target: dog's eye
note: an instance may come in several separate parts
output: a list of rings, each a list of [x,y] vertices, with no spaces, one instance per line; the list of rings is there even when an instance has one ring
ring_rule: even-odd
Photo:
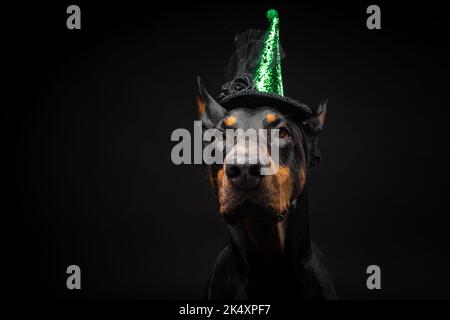
[[[279,138],[281,139],[285,139],[291,137],[290,133],[288,129],[284,127],[280,127],[279,130]]]

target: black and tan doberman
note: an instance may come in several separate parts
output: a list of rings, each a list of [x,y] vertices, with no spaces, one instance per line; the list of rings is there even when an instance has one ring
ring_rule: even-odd
[[[289,299],[335,299],[336,295],[332,281],[325,266],[323,255],[311,241],[309,232],[307,187],[309,168],[321,158],[318,146],[318,135],[322,130],[326,113],[326,104],[321,104],[308,120],[300,122],[293,117],[267,105],[249,109],[244,106],[226,110],[210,96],[199,79],[199,95],[197,99],[200,119],[205,129],[215,128],[224,132],[228,129],[267,129],[278,129],[279,167],[274,175],[261,175],[259,160],[246,162],[232,161],[243,154],[248,159],[255,156],[255,151],[248,147],[235,145],[227,155],[225,150],[223,164],[209,165],[211,182],[218,195],[220,213],[227,223],[229,242],[220,253],[215,262],[206,291],[206,299],[241,299],[264,298]],[[269,151],[265,155],[270,160],[271,155]]]

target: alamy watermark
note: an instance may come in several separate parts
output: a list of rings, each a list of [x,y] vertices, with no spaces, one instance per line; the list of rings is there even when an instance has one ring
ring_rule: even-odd
[[[179,142],[172,148],[171,155],[171,160],[175,165],[186,164],[200,164],[204,163],[208,165],[229,163],[238,164],[261,164],[260,175],[273,175],[278,171],[279,161],[279,149],[280,141],[278,129],[254,129],[250,128],[245,131],[242,129],[227,129],[223,131],[215,128],[203,130],[201,121],[194,121],[194,132],[193,137],[187,129],[181,128],[176,129],[172,132],[171,141]]]

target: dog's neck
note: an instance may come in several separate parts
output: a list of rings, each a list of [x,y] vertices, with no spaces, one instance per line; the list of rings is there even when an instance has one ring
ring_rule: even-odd
[[[256,269],[265,268],[269,265],[274,268],[278,266],[292,266],[295,268],[310,256],[311,252],[311,246],[309,233],[308,210],[308,203],[306,189],[298,199],[292,203],[288,209],[288,213],[285,220],[277,223],[246,218],[241,219],[238,223],[229,226],[229,234],[232,247],[235,252],[241,259],[243,267],[249,272]]]

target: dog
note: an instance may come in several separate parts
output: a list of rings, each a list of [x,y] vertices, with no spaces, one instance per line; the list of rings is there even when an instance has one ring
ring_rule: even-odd
[[[279,167],[274,175],[261,175],[261,161],[257,155],[257,149],[235,144],[228,153],[224,152],[223,164],[208,165],[211,184],[218,196],[219,212],[227,224],[229,242],[219,254],[214,264],[205,293],[205,299],[255,299],[262,298],[285,299],[337,299],[334,286],[326,267],[324,256],[311,241],[309,232],[307,186],[309,169],[320,160],[320,152],[318,146],[318,137],[323,128],[326,116],[326,102],[319,105],[310,118],[301,122],[292,115],[283,113],[269,105],[264,105],[254,108],[239,107],[227,110],[211,97],[199,77],[197,102],[200,120],[204,129],[214,128],[224,132],[228,129],[264,129],[269,130],[278,129]],[[271,153],[267,143],[264,154],[265,161],[271,161]],[[235,161],[237,157],[245,157],[246,161]]]

